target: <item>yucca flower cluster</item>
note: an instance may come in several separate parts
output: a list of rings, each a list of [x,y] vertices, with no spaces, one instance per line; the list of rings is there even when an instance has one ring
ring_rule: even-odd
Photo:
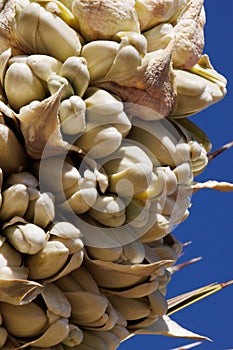
[[[174,271],[173,267],[182,252],[182,243],[177,240],[171,231],[188,217],[192,192],[204,187],[228,190],[233,190],[232,184],[210,181],[202,185],[194,180],[207,166],[211,143],[205,133],[187,117],[222,99],[226,93],[226,79],[213,68],[207,55],[203,55],[205,14],[202,0],[94,0],[43,0],[39,1],[19,0],[8,0],[2,4],[0,15],[0,211],[0,348],[5,350],[30,348],[93,350],[115,350],[123,340],[136,333],[150,333],[198,339],[206,339],[181,327],[169,318],[169,304],[166,298],[167,285]]]

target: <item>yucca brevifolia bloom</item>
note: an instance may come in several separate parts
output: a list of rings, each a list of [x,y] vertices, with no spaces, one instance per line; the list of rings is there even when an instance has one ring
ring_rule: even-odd
[[[150,333],[197,339],[206,339],[179,326],[167,316],[180,303],[176,300],[166,301],[167,287],[173,273],[179,267],[173,267],[182,252],[182,244],[171,233],[174,228],[188,217],[193,189],[210,188],[232,190],[232,184],[212,182],[201,184],[195,182],[195,176],[204,171],[207,165],[211,143],[206,134],[187,118],[223,98],[226,93],[226,80],[212,66],[207,55],[203,54],[205,14],[202,0],[116,0],[33,1],[9,0],[1,4],[0,19],[0,217],[1,225],[0,248],[0,349],[43,348],[58,350],[79,349],[113,350],[130,335],[137,333]],[[182,300],[186,301],[189,297],[185,295]]]

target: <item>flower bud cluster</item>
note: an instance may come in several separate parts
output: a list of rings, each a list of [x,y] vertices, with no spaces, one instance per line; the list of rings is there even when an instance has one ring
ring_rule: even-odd
[[[206,168],[211,144],[205,133],[187,118],[223,98],[226,92],[226,80],[214,70],[207,56],[203,55],[205,14],[202,0],[174,0],[158,1],[136,0],[122,1],[61,0],[51,1],[7,0],[0,13],[0,267],[0,349],[43,348],[57,350],[81,349],[115,350],[124,339],[136,332],[180,336],[179,330],[169,328],[168,307],[166,292],[171,276],[170,269],[181,255],[182,245],[173,235],[172,230],[188,217],[194,178]]]

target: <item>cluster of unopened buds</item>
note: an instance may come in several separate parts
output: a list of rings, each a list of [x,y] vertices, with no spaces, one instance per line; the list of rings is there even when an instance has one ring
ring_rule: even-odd
[[[173,229],[188,217],[192,192],[205,187],[232,191],[233,185],[211,181],[201,184],[193,179],[207,167],[211,144],[204,132],[187,117],[222,99],[226,92],[226,79],[214,70],[207,55],[203,55],[205,14],[202,0],[131,0],[127,1],[119,0],[47,0],[36,1],[22,0],[7,0],[2,6],[0,16],[0,205],[0,348],[4,350],[29,348],[33,349],[42,348],[58,350],[114,350],[128,337],[137,333],[150,333],[198,339],[205,338],[181,327],[169,318],[169,303],[166,299],[166,291],[174,266],[182,251],[182,244],[172,234]]]

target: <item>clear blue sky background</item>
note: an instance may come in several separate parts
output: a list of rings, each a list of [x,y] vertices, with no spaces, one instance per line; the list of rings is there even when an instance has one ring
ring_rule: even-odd
[[[209,190],[204,190],[192,196],[192,205],[190,217],[174,231],[174,235],[183,242],[191,240],[193,244],[185,249],[185,255],[180,262],[199,256],[204,257],[201,261],[176,273],[168,287],[168,297],[172,297],[182,293],[216,281],[221,282],[233,279],[233,193],[222,193]],[[226,98],[219,103],[192,117],[193,121],[203,128],[212,141],[214,150],[233,139],[233,124],[232,120],[233,92],[233,0],[205,0],[205,6],[207,18],[207,23],[205,27],[206,42],[204,52],[209,55],[215,68],[228,79],[228,93]],[[173,315],[172,318],[192,331],[206,335],[212,339],[214,343],[204,342],[194,349],[207,350],[233,350],[233,285],[223,290]],[[192,341],[161,336],[143,336],[133,337],[120,346],[120,350],[167,350],[193,342]],[[233,149],[227,151],[211,162],[207,169],[199,178],[202,181],[210,179],[233,181]]]

